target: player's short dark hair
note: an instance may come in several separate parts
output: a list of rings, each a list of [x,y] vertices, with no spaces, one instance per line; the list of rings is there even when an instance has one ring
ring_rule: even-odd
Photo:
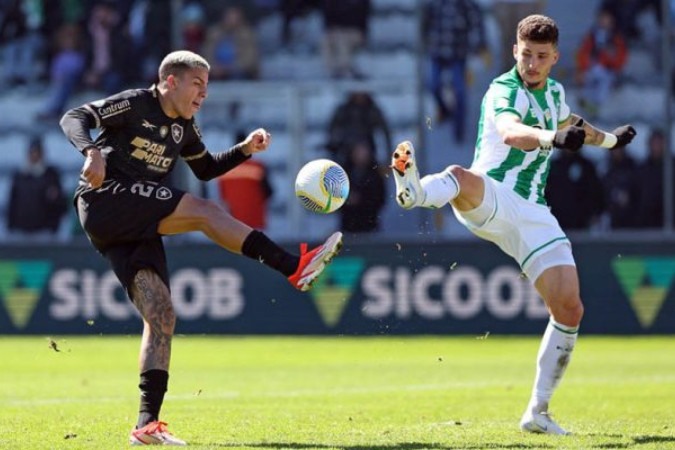
[[[537,43],[550,43],[556,46],[558,45],[559,31],[555,21],[549,17],[543,15],[535,14],[526,17],[519,22],[517,29],[517,35],[520,40],[536,42]]]
[[[159,80],[163,81],[167,79],[169,75],[179,75],[186,70],[197,68],[202,68],[210,71],[210,66],[206,60],[198,54],[185,50],[179,50],[167,54],[161,63],[158,70]]]

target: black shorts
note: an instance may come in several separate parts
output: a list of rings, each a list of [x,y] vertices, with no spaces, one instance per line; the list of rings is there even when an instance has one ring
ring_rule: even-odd
[[[169,288],[169,276],[165,252],[161,236],[157,231],[159,223],[162,219],[173,213],[185,192],[159,183],[112,180],[106,180],[100,189],[84,191],[74,200],[80,223],[95,248],[109,260],[113,270],[129,295],[135,274],[141,269],[153,269]]]

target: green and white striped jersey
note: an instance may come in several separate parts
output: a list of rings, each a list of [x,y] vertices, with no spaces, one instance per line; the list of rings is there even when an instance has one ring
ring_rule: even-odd
[[[565,100],[564,86],[552,79],[547,79],[546,88],[535,90],[526,89],[515,67],[510,71],[493,80],[482,101],[475,155],[471,168],[509,186],[518,194],[527,200],[546,205],[544,191],[550,166],[551,149],[539,148],[528,152],[505,145],[496,127],[496,116],[505,113],[516,114],[524,124],[537,128],[552,130],[557,130],[558,124],[568,119],[570,114],[570,109]]]

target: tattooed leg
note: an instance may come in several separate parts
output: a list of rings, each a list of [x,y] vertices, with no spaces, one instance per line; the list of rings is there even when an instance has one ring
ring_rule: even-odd
[[[161,279],[154,271],[146,269],[140,271],[135,275],[131,292],[133,301],[143,318],[144,327],[139,358],[140,378],[139,387],[141,391],[139,414],[136,428],[140,429],[153,422],[159,420],[159,415],[168,383],[168,372],[170,360],[171,342],[176,320],[172,305],[168,288]]]
[[[154,369],[168,371],[170,362],[171,342],[175,326],[176,319],[170,297],[169,289],[154,271],[147,269],[143,269],[136,274],[131,291],[133,302],[143,317],[144,327],[139,360],[139,367],[141,373]]]

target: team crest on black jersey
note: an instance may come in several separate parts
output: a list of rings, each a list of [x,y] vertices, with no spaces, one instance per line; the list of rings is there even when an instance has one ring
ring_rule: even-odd
[[[171,199],[173,195],[171,190],[163,186],[156,191],[156,198],[160,200],[166,200]]]
[[[175,123],[171,125],[171,132],[173,140],[178,144],[182,140],[183,134],[183,127],[180,125]]]

